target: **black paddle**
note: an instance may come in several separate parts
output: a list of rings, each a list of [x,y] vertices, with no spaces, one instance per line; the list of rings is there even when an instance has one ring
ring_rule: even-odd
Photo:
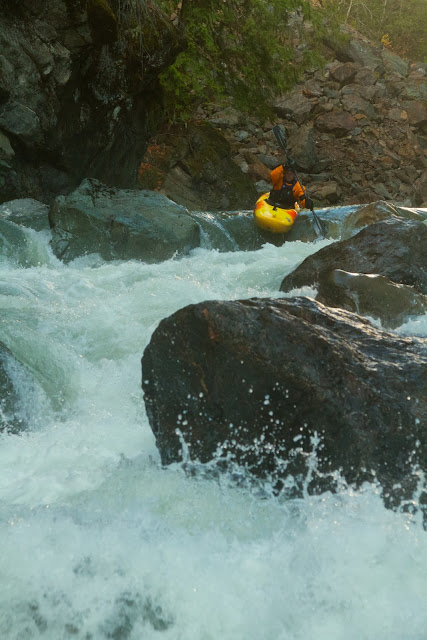
[[[283,131],[279,125],[274,125],[273,130],[276,140],[279,145],[285,153],[286,158],[287,162],[294,172],[297,180],[299,181],[296,171],[293,167],[294,163],[292,159],[288,156],[286,139]],[[315,213],[313,208],[311,208],[311,212],[313,216],[314,221],[313,225],[315,230],[318,237],[324,237],[324,231],[320,220]],[[307,194],[305,188],[306,187],[302,187],[304,191],[306,198]]]

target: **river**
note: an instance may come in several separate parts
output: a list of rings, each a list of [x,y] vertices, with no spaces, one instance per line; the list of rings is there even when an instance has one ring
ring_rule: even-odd
[[[331,241],[295,242],[278,247],[268,244],[257,250],[220,252],[203,247],[193,251],[189,256],[154,265],[134,261],[106,263],[94,255],[64,265],[49,250],[49,232],[29,230],[25,264],[10,252],[0,259],[0,338],[33,373],[34,378],[18,367],[13,374],[21,392],[21,414],[31,427],[19,435],[0,433],[0,638],[7,640],[107,640],[425,640],[427,632],[427,536],[418,517],[385,509],[377,486],[368,485],[357,491],[343,484],[340,492],[288,501],[235,486],[229,478],[189,477],[178,464],[162,469],[146,415],[141,388],[141,356],[160,320],[185,305],[203,300],[277,296],[281,279],[309,255]],[[396,333],[427,336],[427,315],[404,325]]]

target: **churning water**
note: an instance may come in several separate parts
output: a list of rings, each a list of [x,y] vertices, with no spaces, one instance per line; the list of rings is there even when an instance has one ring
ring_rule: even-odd
[[[140,358],[159,320],[185,305],[203,300],[276,296],[282,278],[311,253],[328,243],[289,243],[279,248],[269,244],[256,251],[222,253],[201,248],[187,257],[150,266],[136,261],[105,263],[95,255],[64,265],[51,254],[48,232],[27,231],[26,255],[7,250],[0,262],[0,340],[28,367],[11,371],[19,387],[21,415],[32,427],[19,435],[0,434],[0,638],[10,640],[105,640],[374,640],[425,640],[427,636],[427,535],[417,517],[384,509],[377,487],[367,486],[357,492],[343,485],[341,492],[286,502],[237,487],[226,478],[187,477],[179,465],[162,469],[145,412],[141,388]],[[426,316],[397,330],[408,335],[427,335]]]

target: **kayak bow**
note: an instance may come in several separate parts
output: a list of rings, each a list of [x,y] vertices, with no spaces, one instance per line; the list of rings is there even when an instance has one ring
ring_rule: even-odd
[[[270,193],[265,193],[256,202],[254,213],[254,220],[258,227],[276,233],[285,233],[289,232],[293,225],[294,221],[297,216],[297,209],[284,209],[271,204],[268,201]]]

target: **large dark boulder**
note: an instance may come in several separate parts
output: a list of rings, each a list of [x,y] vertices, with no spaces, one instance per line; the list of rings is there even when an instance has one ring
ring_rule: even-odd
[[[66,262],[89,253],[99,253],[104,260],[121,259],[125,260],[137,259],[152,263],[168,259],[175,255],[187,253],[200,244],[200,227],[188,214],[187,210],[159,193],[142,190],[122,190],[108,187],[96,180],[89,179],[82,182],[79,188],[67,196],[59,196],[54,202],[49,213],[49,219],[53,234],[52,247],[56,255]]]
[[[392,217],[368,226],[351,238],[332,244],[309,256],[290,274],[283,279],[280,290],[286,292],[305,286],[317,286],[322,274],[337,269],[352,272],[383,275],[395,283],[412,286],[420,293],[427,294],[427,225],[420,221]]]
[[[210,301],[185,307],[160,323],[144,353],[142,360],[142,385],[147,413],[164,465],[185,459],[187,449],[193,461],[207,462],[216,457],[236,462],[262,478],[301,480],[308,472],[309,455],[317,447],[317,459],[310,490],[320,491],[329,485],[325,475],[339,469],[348,481],[359,483],[375,474],[388,494],[396,483],[401,483],[401,491],[393,489],[394,500],[413,491],[412,463],[427,469],[427,375],[427,340],[400,338],[375,328],[367,321],[349,312],[333,310],[307,298],[288,299],[256,299],[226,302]]]

